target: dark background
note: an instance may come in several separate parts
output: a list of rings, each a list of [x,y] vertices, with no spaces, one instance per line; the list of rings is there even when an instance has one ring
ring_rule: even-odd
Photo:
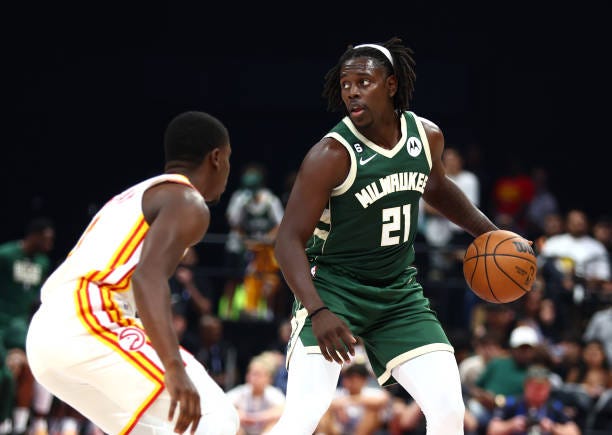
[[[440,125],[448,143],[463,147],[476,144],[481,149],[488,178],[483,179],[483,191],[504,170],[506,161],[517,157],[527,169],[540,164],[549,169],[551,187],[565,211],[571,207],[582,208],[593,218],[610,211],[608,73],[604,68],[610,55],[609,14],[603,3],[575,2],[563,7],[537,2],[494,2],[481,7],[463,2],[316,3],[200,3],[188,6],[180,3],[48,5],[29,3],[11,4],[3,6],[3,105],[5,110],[0,171],[2,190],[2,220],[0,242],[21,236],[26,219],[43,213],[55,220],[57,227],[56,257],[66,253],[93,213],[113,194],[145,177],[163,171],[162,135],[168,121],[181,110],[205,110],[221,118],[229,128],[234,152],[228,190],[221,204],[213,209],[211,232],[220,233],[226,230],[223,214],[228,195],[237,185],[240,168],[251,159],[268,165],[270,186],[280,194],[284,177],[298,166],[307,149],[337,122],[338,116],[327,112],[321,93],[324,75],[349,44],[384,41],[398,35],[416,52],[417,81],[412,110]]]

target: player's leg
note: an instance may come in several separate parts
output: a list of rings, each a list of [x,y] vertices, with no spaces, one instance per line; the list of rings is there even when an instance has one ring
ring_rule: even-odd
[[[235,435],[240,425],[238,414],[233,404],[225,393],[221,388],[209,375],[204,366],[200,363],[192,356],[186,352],[182,352],[182,357],[186,364],[187,373],[194,384],[198,389],[200,397],[202,412],[202,417],[200,421],[196,435]],[[155,402],[154,406],[161,408],[161,416],[165,419],[167,415],[169,407],[169,395],[163,394],[160,398],[159,403]],[[162,403],[165,399],[167,403]]]
[[[425,415],[427,422],[427,435],[452,435],[463,434],[463,421],[465,412],[458,369],[453,353],[446,351],[435,351],[418,356],[403,363],[392,369],[392,375],[408,392],[416,401]]]
[[[175,417],[175,421],[171,422],[167,419],[171,399],[159,376],[153,376],[126,362],[122,356],[112,352],[94,362],[96,368],[90,364],[84,364],[68,369],[46,369],[37,371],[37,378],[41,384],[54,393],[58,398],[71,406],[107,433],[124,433],[128,431],[135,435],[171,435],[174,430],[174,424],[178,416],[178,408]],[[186,371],[201,395],[202,416],[196,435],[235,435],[239,424],[236,410],[221,389],[208,375],[204,367],[186,352],[182,355],[186,365]]]
[[[302,342],[298,339],[292,352],[289,364],[286,400],[282,416],[274,427],[267,435],[311,435],[330,404],[336,388],[341,369],[341,365],[335,362],[329,362],[319,353],[308,354]]]

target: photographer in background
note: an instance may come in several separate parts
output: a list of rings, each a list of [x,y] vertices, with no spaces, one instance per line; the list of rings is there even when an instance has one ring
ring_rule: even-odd
[[[488,426],[487,435],[580,435],[580,430],[576,423],[563,413],[563,404],[550,398],[551,388],[550,378],[551,374],[549,370],[543,366],[533,365],[528,369],[524,384],[524,392],[522,397],[507,397],[504,404],[495,409],[493,417]]]

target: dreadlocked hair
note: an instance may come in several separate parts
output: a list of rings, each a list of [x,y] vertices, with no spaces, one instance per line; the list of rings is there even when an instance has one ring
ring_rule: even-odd
[[[395,74],[398,82],[398,89],[393,98],[395,111],[406,111],[409,107],[409,102],[414,91],[416,76],[412,49],[402,44],[402,40],[396,36],[385,42],[377,44],[388,49],[392,56],[394,65],[392,65],[387,58],[380,50],[370,47],[363,47],[355,49],[353,45],[349,45],[338,61],[336,65],[329,70],[324,77],[325,81],[322,96],[327,99],[328,110],[334,112],[345,111],[346,109],[341,97],[340,78],[340,72],[343,65],[346,61],[359,57],[370,57],[386,69],[388,75]]]

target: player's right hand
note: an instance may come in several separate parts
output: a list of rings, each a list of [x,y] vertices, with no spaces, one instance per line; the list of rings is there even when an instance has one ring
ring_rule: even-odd
[[[174,428],[175,433],[183,433],[191,426],[190,434],[194,434],[198,426],[201,416],[200,397],[198,392],[182,366],[167,368],[165,375],[165,385],[171,397],[171,402],[168,417],[169,421],[173,420],[177,405],[179,403],[179,415]]]
[[[355,355],[354,345],[357,341],[353,335],[345,322],[329,310],[324,310],[311,319],[313,333],[319,345],[323,357],[330,362],[334,361],[340,364],[351,361],[351,356]]]

